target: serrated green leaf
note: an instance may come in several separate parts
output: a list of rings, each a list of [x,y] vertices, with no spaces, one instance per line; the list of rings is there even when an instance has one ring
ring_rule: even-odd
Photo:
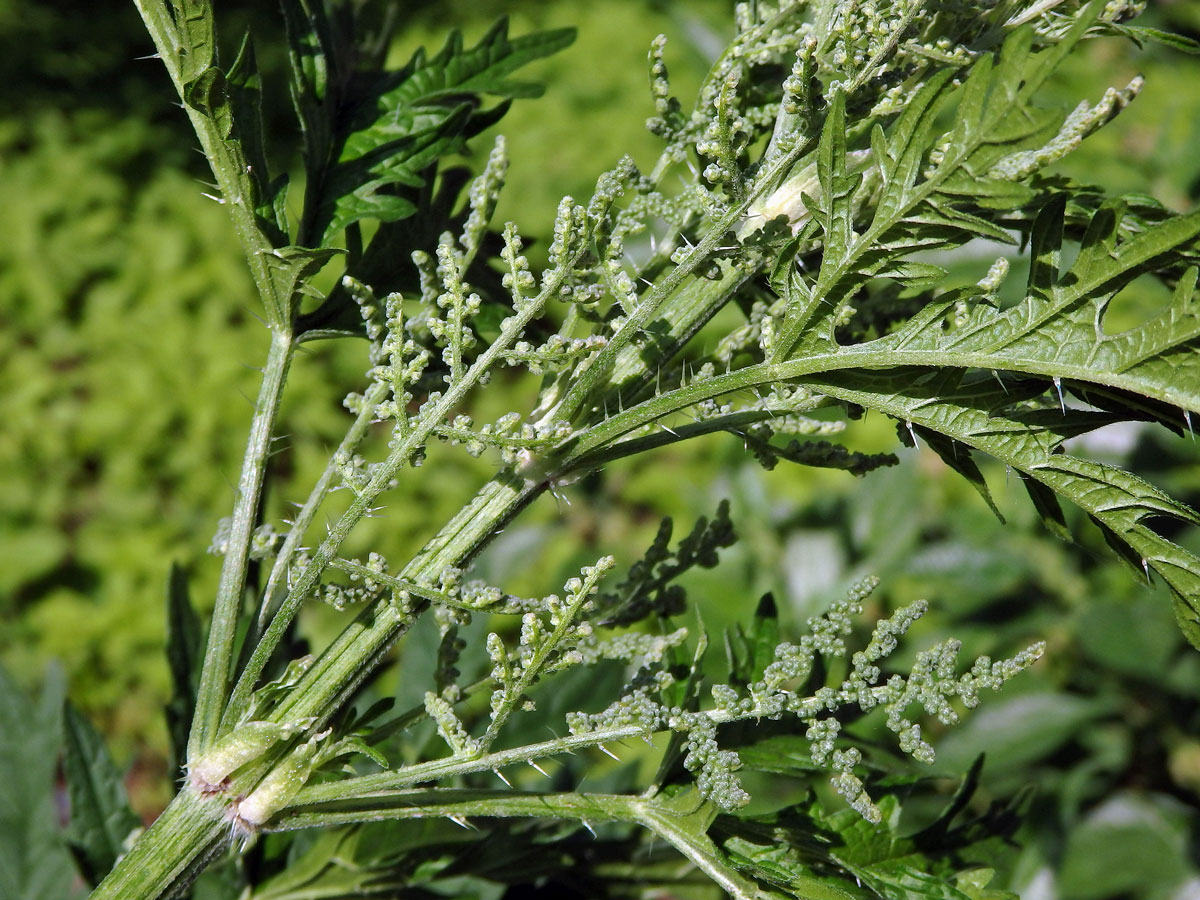
[[[826,814],[814,803],[814,819],[840,839],[840,845],[833,850],[831,856],[856,874],[868,867],[911,856],[915,852],[911,842],[898,836],[895,831],[901,812],[900,800],[893,794],[886,794],[876,801],[882,815],[881,823],[875,826],[853,810],[843,807]]]
[[[1031,98],[1074,50],[1100,16],[1104,9],[1104,3],[1093,0],[1087,4],[1074,16],[1071,26],[1063,36],[1048,48],[1032,56],[1030,65],[1018,90],[1018,94],[1026,98]]]
[[[817,173],[822,192],[822,210],[827,252],[841,254],[843,245],[849,240],[852,223],[852,213],[847,202],[849,194],[844,181],[846,170],[845,94],[837,91],[830,102],[817,153]]]
[[[169,0],[180,42],[178,50],[179,72],[181,83],[185,92],[203,75],[211,69],[216,57],[216,36],[211,4],[202,0]]]
[[[993,206],[997,208],[1012,208],[1022,206],[1036,196],[1036,192],[1028,186],[1018,182],[993,178],[974,176],[963,170],[958,170],[942,181],[939,187],[940,192],[949,196],[969,198],[982,205]]]
[[[992,873],[977,868],[959,869],[961,859],[990,837],[1009,835],[1018,824],[1008,808],[996,806],[981,817],[954,824],[974,789],[978,764],[942,815],[931,827],[909,838],[901,833],[901,807],[896,791],[906,791],[903,779],[877,798],[884,818],[881,825],[873,825],[851,810],[843,808],[828,813],[819,802],[808,802],[761,816],[720,816],[712,832],[734,865],[747,874],[790,895],[802,898],[837,896],[847,888],[854,897],[860,895],[848,882],[868,890],[871,896],[907,900],[922,897],[961,900],[985,897],[998,899],[1009,895],[987,889]],[[844,880],[834,881],[825,876],[835,875]]]
[[[359,754],[368,758],[381,768],[385,769],[389,767],[389,763],[385,755],[379,750],[371,745],[361,735],[349,735],[336,742],[335,751],[338,756],[354,753]]]
[[[63,706],[63,765],[70,802],[68,837],[85,878],[94,886],[111,870],[131,833],[140,827],[140,821],[130,808],[121,773],[112,761],[102,738],[86,718],[68,702]]]
[[[993,58],[990,54],[982,57],[972,68],[965,82],[958,108],[951,142],[960,143],[974,142],[983,126],[987,97],[993,81]]]
[[[971,450],[942,434],[919,426],[914,426],[914,432],[952,469],[964,478],[976,490],[999,521],[1003,523],[1005,518],[996,505],[982,473],[974,459]]]
[[[1027,478],[1021,478],[1023,483],[1039,516],[1046,527],[1054,536],[1062,540],[1069,541],[1073,539],[1066,522],[1065,516],[1056,496],[1052,490],[1035,479]]]
[[[1060,453],[1062,440],[1081,427],[1087,428],[1086,420],[1064,412],[1057,419],[1054,410],[1030,411],[995,409],[1007,399],[984,382],[964,383],[954,391],[930,387],[938,381],[915,382],[911,373],[900,376],[862,371],[841,373],[835,378],[814,382],[822,392],[924,427],[993,456],[1084,509],[1111,532],[1113,536],[1147,572],[1153,570],[1169,585],[1175,598],[1177,617],[1188,639],[1200,649],[1200,559],[1157,533],[1147,523],[1160,518],[1200,525],[1200,514],[1135,476],[1117,467]]]
[[[954,74],[951,69],[943,69],[931,76],[906,105],[904,111],[894,124],[888,139],[889,155],[894,161],[886,175],[884,192],[877,204],[875,218],[888,221],[898,216],[902,210],[912,205],[914,198],[913,189],[924,157],[933,139],[933,126]]]
[[[920,898],[927,900],[973,900],[980,896],[978,883],[968,878],[961,884],[970,894],[940,875],[932,874],[916,866],[902,863],[895,863],[854,871],[863,883],[880,896],[889,900],[916,900]],[[1016,895],[1006,892],[988,892],[983,895],[997,899],[1008,898],[1015,900]]]
[[[226,76],[234,117],[239,124],[243,155],[253,170],[256,183],[262,183],[269,177],[266,158],[261,109],[262,93],[261,78],[258,71],[254,45],[251,35],[247,31],[234,62]]]
[[[1147,40],[1192,55],[1200,55],[1200,42],[1183,34],[1165,31],[1154,27],[1137,25],[1113,25],[1113,29],[1118,33],[1131,38],[1140,45]]]
[[[327,93],[329,62],[326,51],[337,52],[323,2],[311,3],[307,0],[282,0],[280,8],[283,15],[288,39],[293,99],[297,105],[302,125],[309,128],[316,124],[313,117]]]
[[[773,594],[769,592],[761,597],[755,611],[749,635],[751,646],[753,665],[753,677],[756,681],[761,677],[767,666],[774,662],[776,649],[780,641],[780,632],[777,606]]]
[[[61,715],[64,685],[60,672],[50,669],[40,701],[32,703],[4,670],[0,669],[0,779],[0,895],[7,900],[57,900],[79,896],[74,866],[59,829],[55,793],[55,771],[60,745]]]
[[[1059,194],[1050,200],[1035,219],[1030,240],[1030,269],[1027,285],[1027,296],[1047,298],[1058,282],[1060,276],[1061,256],[1063,236],[1063,217],[1067,198],[1065,194]]]
[[[956,232],[964,232],[1004,244],[1016,244],[1017,240],[1008,231],[980,216],[962,211],[938,200],[932,200],[922,211],[906,216],[906,224],[940,227]],[[986,208],[1009,209],[1023,205],[1034,196],[1033,191],[1024,188],[1020,192],[1001,195],[990,193],[982,193],[972,198],[978,206]]]
[[[745,769],[795,777],[812,777],[815,773],[827,778],[828,770],[813,763],[810,742],[801,735],[775,735],[738,748],[739,757]]]
[[[400,130],[391,126],[377,131],[359,132],[347,144],[347,152],[330,170],[322,186],[324,201],[317,206],[316,225],[326,241],[346,227],[365,218],[372,218],[385,223],[407,218],[417,211],[414,200],[389,190],[396,187],[418,188],[424,185],[424,171],[439,158],[463,148],[463,130],[472,116],[472,107],[462,104],[424,130],[408,133],[396,140],[389,140],[388,133]]]
[[[726,631],[726,649],[730,664],[730,681],[742,685],[747,685],[760,679],[764,671],[775,659],[775,651],[780,642],[780,634],[777,609],[773,594],[769,592],[761,597],[749,627],[744,627],[739,623]]]
[[[768,844],[755,843],[735,837],[723,842],[722,848],[728,855],[730,861],[739,871],[779,890],[787,896],[807,900],[852,900],[856,896],[845,888],[845,883],[831,878],[822,878],[809,873],[791,859],[792,848],[782,841]]]
[[[1105,535],[1134,567],[1156,572],[1171,586],[1177,618],[1188,639],[1200,647],[1200,561],[1147,525],[1158,516],[1196,523],[1196,514],[1123,470],[1058,453],[1062,439],[1105,422],[1101,414],[1079,414],[1066,408],[1064,392],[1076,389],[1108,410],[1109,420],[1153,418],[1170,422],[1169,407],[1180,409],[1173,427],[1180,428],[1200,406],[1200,305],[1195,297],[1196,269],[1180,265],[1195,249],[1200,230],[1200,212],[1166,217],[1122,237],[1123,203],[1103,203],[1091,216],[1076,260],[1063,271],[1065,196],[1047,202],[1034,222],[1031,239],[1033,257],[1026,299],[1002,312],[988,302],[948,300],[930,304],[892,335],[832,353],[850,370],[811,385],[862,407],[880,409],[917,429],[929,429],[928,439],[941,451],[960,443],[990,454],[1042,485],[1031,490],[1035,505],[1052,531],[1063,533],[1063,516],[1047,490],[1078,504],[1101,525]],[[1155,318],[1125,332],[1107,335],[1102,328],[1106,307],[1119,289],[1146,271],[1177,279],[1172,302]],[[1060,411],[1002,410],[1017,401],[1005,379],[995,385],[955,383],[935,374],[973,369],[1050,377]],[[869,369],[907,364],[934,366],[923,376],[871,373]],[[978,487],[983,483],[976,467],[964,461],[960,470]],[[934,433],[953,442],[944,448]],[[873,390],[860,391],[870,381]]]
[[[281,180],[271,178],[267,158],[262,111],[262,85],[251,35],[247,32],[239,49],[236,59],[226,75],[226,89],[232,121],[236,126],[239,149],[245,160],[244,172],[248,183],[252,186],[251,199],[262,228],[275,246],[282,246],[288,242],[286,211],[280,208],[279,194],[286,188],[286,174]]]
[[[409,66],[413,72],[392,89],[380,95],[380,103],[387,111],[423,106],[470,92],[512,98],[541,96],[540,85],[505,80],[507,76],[528,63],[562,50],[574,41],[577,29],[567,28],[536,33],[509,40],[507,17],[501,17],[473,48],[464,50],[461,33],[453,31],[438,54],[426,60],[420,52]]]
[[[233,118],[228,96],[225,73],[217,67],[210,67],[198,76],[185,91],[184,96],[187,104],[212,120],[221,139],[227,140],[231,137],[233,126]]]
[[[803,302],[789,303],[772,355],[775,360],[837,344],[833,332],[846,298],[872,278],[893,270],[902,277],[914,251],[957,246],[978,235],[1010,242],[1003,228],[980,214],[983,210],[1007,209],[1012,200],[1028,201],[1029,188],[1004,186],[995,179],[985,179],[978,192],[971,186],[996,158],[1052,136],[1062,118],[1047,117],[1028,105],[1029,96],[1020,85],[1029,61],[1029,30],[1021,28],[1006,41],[998,61],[976,62],[963,87],[955,89],[952,70],[941,70],[927,79],[882,138],[876,131],[871,139],[878,181],[867,181],[879,196],[854,196],[863,182],[842,175],[846,168],[845,128],[839,126],[837,99],[832,101],[817,154],[817,168],[822,197],[805,200],[810,216],[822,230],[822,265],[807,291],[792,291]],[[936,132],[940,114],[953,95],[965,118],[944,140]],[[934,268],[922,268],[920,281],[928,282],[941,276]],[[856,227],[855,216],[870,220]],[[935,148],[941,159],[932,167]],[[976,210],[959,208],[974,203]]]
[[[898,260],[887,263],[881,268],[871,270],[871,274],[877,277],[886,277],[902,283],[908,287],[923,287],[939,283],[948,275],[948,271],[941,266],[909,260]]]
[[[313,67],[329,68],[329,37],[322,40],[319,55],[307,44],[294,50],[296,75],[303,83],[297,94],[307,98],[298,103],[315,147],[328,149],[328,159],[310,159],[311,183],[317,195],[307,199],[307,233],[326,246],[339,231],[365,218],[391,223],[412,216],[417,210],[416,197],[397,188],[417,189],[425,185],[428,168],[439,158],[462,150],[465,140],[499,120],[513,98],[538,96],[540,86],[508,80],[507,76],[524,65],[558,51],[574,41],[574,29],[548,31],[509,39],[507,19],[501,19],[472,48],[464,48],[460,33],[454,32],[440,52],[429,58],[419,50],[405,67],[395,72],[362,73],[336,102],[318,103],[323,75]],[[486,110],[481,106],[484,95],[502,98],[502,102]],[[315,61],[304,62],[305,53]]]
[[[1029,293],[1025,300],[1002,313],[983,303],[969,308],[966,319],[950,331],[922,326],[906,328],[867,347],[895,346],[909,352],[936,348],[944,363],[1041,374],[1124,390],[1185,410],[1200,412],[1200,363],[1194,349],[1200,336],[1200,304],[1195,295],[1195,276],[1188,271],[1181,272],[1172,303],[1139,327],[1111,335],[1097,329],[1115,292],[1144,272],[1163,266],[1169,274],[1179,251],[1195,244],[1200,232],[1200,211],[1167,219],[1120,243],[1115,240],[1120,224],[1119,210],[1106,206],[1096,213],[1078,258],[1065,273],[1060,272],[1063,204],[1061,198],[1043,209],[1035,226]]]
[[[275,296],[290,304],[293,309],[297,308],[306,289],[308,280],[323,268],[329,260],[343,252],[338,249],[313,249],[296,246],[289,246],[264,252],[268,268],[275,290]],[[292,321],[290,317],[284,321]]]

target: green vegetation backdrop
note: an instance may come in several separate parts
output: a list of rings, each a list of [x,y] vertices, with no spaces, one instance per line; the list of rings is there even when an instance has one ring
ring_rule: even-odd
[[[267,335],[250,314],[253,292],[224,210],[204,197],[204,166],[159,65],[137,60],[150,46],[132,4],[97,12],[89,2],[0,1],[0,482],[0,662],[24,688],[34,693],[52,665],[65,669],[72,697],[100,727],[131,774],[134,805],[149,818],[171,794],[162,707],[170,691],[163,654],[165,584],[172,561],[190,571],[193,596],[202,606],[213,592],[219,564],[204,551],[230,505],[260,359]],[[819,611],[857,575],[881,575],[888,605],[928,596],[935,611],[920,627],[925,638],[959,635],[968,654],[1001,653],[1038,636],[1049,641],[1048,659],[939,746],[939,766],[961,771],[985,748],[984,787],[994,797],[1034,785],[1010,881],[1029,896],[1169,898],[1200,893],[1200,655],[1186,648],[1164,599],[1135,584],[1087,530],[1080,545],[1048,543],[1027,502],[1009,502],[1005,532],[962,478],[948,477],[933,454],[908,451],[898,468],[875,473],[860,491],[849,475],[790,468],[767,473],[712,440],[670,449],[674,481],[663,482],[664,459],[615,467],[579,489],[572,506],[546,504],[497,542],[479,563],[484,577],[521,593],[533,560],[541,582],[564,579],[586,561],[589,541],[636,556],[667,512],[686,522],[730,496],[742,538],[726,565],[693,586],[706,621],[716,628],[743,616],[762,590],[775,590],[789,622]],[[550,87],[542,101],[518,104],[502,124],[514,161],[499,217],[544,235],[562,193],[587,194],[593,177],[625,151],[645,160],[654,144],[640,124],[651,111],[643,53],[657,32],[673,34],[669,60],[681,95],[697,81],[729,18],[726,3],[601,0],[585,3],[404,3],[413,16],[394,52],[399,59],[458,25],[472,40],[501,12],[512,13],[515,31],[577,24],[579,41],[535,72]],[[1200,200],[1200,62],[1160,47],[1139,53],[1125,41],[1095,41],[1062,89],[1065,101],[1094,91],[1097,70],[1113,85],[1142,70],[1149,85],[1119,124],[1092,137],[1066,164],[1070,174],[1116,191],[1145,191],[1182,210]],[[298,496],[287,485],[311,483],[346,422],[340,401],[365,367],[363,348],[340,344],[296,365],[274,466],[283,479],[267,501],[276,511]],[[1185,438],[1154,442],[1128,429],[1107,435],[1102,451],[1146,474],[1195,506],[1200,495],[1200,454]],[[427,494],[394,506],[376,526],[415,545],[468,495],[470,459],[447,456],[421,482]],[[1154,11],[1159,24],[1195,35],[1200,29],[1200,4],[1176,2]],[[862,443],[889,444],[878,421],[862,426]],[[1139,297],[1132,290],[1119,313],[1136,323]],[[305,624],[313,634],[328,626],[319,610]],[[986,473],[1004,498],[1004,471]],[[572,543],[548,539],[561,528],[578,536]],[[1196,535],[1175,536],[1196,551]]]

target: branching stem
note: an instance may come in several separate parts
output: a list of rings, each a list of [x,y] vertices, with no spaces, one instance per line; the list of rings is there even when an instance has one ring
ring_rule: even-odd
[[[244,457],[228,546],[224,559],[199,686],[195,716],[189,738],[188,759],[196,759],[210,746],[217,735],[229,688],[238,624],[242,615],[251,541],[256,524],[273,431],[282,392],[295,345],[291,335],[274,330]]]

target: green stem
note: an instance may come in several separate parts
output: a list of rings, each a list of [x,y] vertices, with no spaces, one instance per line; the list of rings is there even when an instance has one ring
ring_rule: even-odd
[[[393,771],[385,771],[303,787],[289,806],[294,808],[314,804],[368,797],[383,791],[401,790],[415,784],[442,781],[448,778],[522,764],[587,748],[593,748],[635,737],[647,737],[670,729],[665,728],[632,723],[564,736],[543,742],[473,756],[457,755],[407,766]],[[705,711],[704,715],[717,725],[756,717],[762,713],[757,707],[748,711],[717,709]]]
[[[250,693],[303,601],[311,594],[348,535],[399,472],[481,380],[492,371],[509,348],[541,314],[549,298],[555,296],[582,249],[515,315],[504,321],[500,334],[440,399],[425,406],[416,422],[391,449],[388,457],[323,540],[272,619],[240,677],[235,693],[248,701]],[[386,602],[376,602],[363,611],[304,675],[290,696],[274,711],[272,721],[285,722],[311,716],[321,721],[368,676],[395,640],[405,632],[409,620]],[[533,482],[506,470],[498,474],[400,573],[405,580],[433,582],[447,567],[461,567],[491,539],[513,515],[548,487],[545,483]],[[230,707],[230,723],[244,710]]]
[[[406,616],[386,602],[376,602],[362,611],[305,673],[300,683],[273,712],[270,720],[283,723],[315,716],[318,725],[360,685],[410,624]],[[349,532],[413,451],[445,417],[493,360],[521,329],[515,329],[501,336],[402,443],[330,532],[274,617],[234,690],[238,697],[246,697],[302,601],[308,596]],[[548,482],[526,479],[512,472],[502,472],[481,490],[400,573],[400,578],[417,583],[433,583],[447,567],[462,567],[524,507],[548,488]],[[711,315],[748,275],[732,266],[719,282],[698,281],[679,292],[687,299],[693,322]],[[541,293],[537,307],[558,287],[556,282]],[[230,706],[227,724],[242,710]],[[520,315],[522,329],[532,311]]]
[[[160,57],[176,89],[214,175],[220,194],[219,201],[228,208],[257,290],[263,302],[269,324],[275,329],[290,331],[295,315],[290,296],[280,296],[269,267],[269,256],[274,247],[260,226],[253,199],[254,190],[247,164],[236,139],[228,139],[215,119],[189,104],[180,64],[180,53],[192,50],[183,46],[183,38],[171,14],[162,0],[134,0]]]
[[[156,900],[172,896],[190,884],[210,860],[227,845],[229,829],[219,802],[200,796],[192,790],[185,789],[179,793],[148,830],[119,861],[90,896],[89,900]]]
[[[326,809],[309,808],[289,809],[271,820],[264,830],[272,832],[391,819],[493,817],[535,817],[569,819],[584,821],[635,821],[630,808],[632,798],[618,795],[584,794],[571,792],[557,793],[437,788],[389,792],[332,804]]]
[[[289,695],[271,714],[271,721],[288,722],[312,716],[322,720],[366,678],[391,646],[407,629],[409,621],[400,611],[386,602],[379,601],[364,609],[320,656]],[[530,482],[506,471],[493,479],[452,519],[400,573],[400,578],[420,583],[434,581],[447,567],[462,567],[517,513],[546,489],[546,485]]]
[[[328,713],[331,698],[348,696],[406,629],[409,621],[387,602],[378,602],[365,609],[309,669],[295,691],[277,709],[271,719],[281,722]],[[355,500],[326,537],[276,613],[241,676],[234,693],[248,701],[254,685],[304,599],[308,597],[354,525],[366,514],[368,507],[386,487],[409,454],[422,443],[432,429],[432,420],[444,418],[457,397],[446,397],[434,413],[402,443],[401,452],[393,453],[368,487]],[[433,582],[446,567],[460,566],[484,545],[508,518],[536,496],[522,478],[503,472],[480,492],[401,573],[401,577],[415,582]],[[231,706],[229,718],[231,724],[242,711]]]
[[[638,821],[666,841],[702,871],[715,883],[736,900],[754,900],[766,896],[755,883],[727,865],[717,852],[716,847],[706,833],[683,827],[676,817],[664,810],[643,801],[637,804]]]
[[[490,747],[509,718],[525,698],[528,692],[541,675],[551,656],[570,630],[576,625],[578,616],[596,587],[597,582],[612,565],[611,557],[589,571],[582,581],[582,586],[575,592],[564,609],[557,613],[558,620],[551,634],[535,648],[530,659],[523,663],[521,673],[515,684],[504,684],[504,703],[498,708],[494,708],[491,721],[480,743],[483,748]]]
[[[225,556],[212,617],[188,748],[188,760],[198,758],[212,743],[218,731],[228,692],[237,628],[241,617],[251,541],[256,524],[272,435],[282,393],[294,349],[294,341],[290,334],[274,330],[244,457],[228,546]]]
[[[254,186],[241,149],[227,121],[224,125],[190,103],[182,59],[193,53],[207,53],[209,59],[215,59],[212,33],[197,46],[191,45],[174,14],[162,0],[134,0],[181,101],[217,181],[221,203],[228,208],[271,329],[271,344],[242,467],[229,544],[221,574],[188,747],[189,760],[209,747],[217,733],[228,692],[238,623],[241,617],[250,544],[257,517],[272,434],[281,395],[294,350],[292,297],[280,295],[268,259],[274,246],[260,226],[254,207]]]
[[[802,405],[795,405],[783,410],[761,408],[741,410],[729,415],[670,428],[660,424],[661,431],[617,442],[603,447],[593,453],[582,457],[572,456],[569,469],[561,470],[561,474],[574,477],[580,474],[597,470],[613,461],[634,456],[672,444],[719,432],[737,435],[740,429],[761,422],[776,419],[781,415],[788,415],[810,411],[818,406],[818,401]]]
[[[322,810],[292,810],[282,813],[267,826],[267,831],[288,831],[296,829],[399,819],[448,818],[465,823],[469,817],[566,819],[585,823],[622,822],[643,826],[661,837],[735,899],[750,900],[764,896],[756,884],[728,865],[706,833],[707,821],[700,812],[681,812],[650,797],[569,792],[551,793],[449,789],[395,791],[338,803]]]
[[[358,561],[338,558],[332,561],[330,567],[363,579],[370,579],[393,590],[406,592],[416,599],[440,606],[457,609],[470,613],[479,613],[489,615],[524,615],[537,601],[503,594],[493,603],[487,605],[466,602],[459,596],[426,587],[415,582],[378,572]]]
[[[696,277],[682,284],[674,294],[663,302],[654,323],[666,325],[665,333],[650,333],[645,341],[627,345],[615,358],[607,384],[610,397],[614,392],[624,402],[639,402],[654,388],[658,373],[647,365],[646,343],[653,346],[653,356],[659,368],[670,364],[684,347],[730,300],[741,287],[758,273],[759,269],[750,259],[744,259],[735,264],[724,260],[717,261],[717,277]]]
[[[672,311],[685,315],[686,327],[670,327],[672,350],[681,346],[677,337],[695,332],[703,323],[697,315],[700,310],[691,298],[687,278],[702,265],[706,264],[724,236],[743,215],[744,207],[740,206],[728,212],[716,223],[682,263],[672,269],[647,292],[621,329],[573,380],[561,402],[544,418],[571,421],[591,405],[591,401],[603,387],[614,382],[614,373],[617,362],[632,358],[636,369],[646,371],[642,348],[634,343],[649,333],[649,326],[660,320],[673,321],[665,316]],[[732,291],[720,291],[721,306]],[[675,297],[683,298],[684,303],[669,303]],[[663,363],[673,355],[661,357]]]
[[[941,369],[980,369],[1078,381],[1127,391],[1142,396],[1150,396],[1146,386],[1136,373],[1103,371],[1097,368],[1065,363],[1056,359],[1022,358],[989,351],[915,350],[879,348],[866,344],[783,362],[765,362],[684,386],[652,398],[609,417],[583,434],[563,457],[562,472],[592,464],[623,435],[701,402],[732,393],[769,387],[774,384],[805,381],[841,370],[893,369],[907,367],[929,367]],[[1200,412],[1200,408],[1181,391],[1157,392],[1156,397],[1184,409]],[[780,409],[779,414],[787,414],[791,409]]]
[[[339,471],[335,461],[339,458],[351,454],[365,437],[377,414],[378,406],[388,395],[391,386],[384,382],[375,382],[362,397],[361,409],[342,441],[334,452],[307,499],[290,523],[288,534],[272,566],[256,621],[256,626],[260,632],[266,624],[272,598],[283,581],[292,560],[310,526],[316,518],[317,512],[332,488],[334,479]]]
[[[740,286],[757,273],[757,266],[743,261],[736,264],[718,260],[718,275],[713,279],[687,280],[712,261],[713,256],[753,203],[772,190],[811,148],[814,141],[805,140],[762,170],[744,199],[727,210],[707,230],[703,238],[680,264],[674,267],[648,290],[623,327],[572,382],[565,395],[543,418],[547,421],[554,419],[596,421],[590,414],[600,393],[613,388],[620,399],[627,386],[636,394],[654,381],[646,359],[645,343],[654,343],[653,358],[661,364],[669,361],[728,301]],[[662,325],[663,333],[655,335],[652,328]]]

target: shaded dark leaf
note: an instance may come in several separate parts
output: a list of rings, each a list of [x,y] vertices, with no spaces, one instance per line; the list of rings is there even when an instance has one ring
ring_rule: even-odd
[[[63,707],[64,767],[70,801],[70,817],[68,836],[72,850],[87,880],[94,886],[111,870],[131,833],[142,825],[130,807],[123,783],[122,773],[116,768],[101,737],[87,720],[68,701]]]

